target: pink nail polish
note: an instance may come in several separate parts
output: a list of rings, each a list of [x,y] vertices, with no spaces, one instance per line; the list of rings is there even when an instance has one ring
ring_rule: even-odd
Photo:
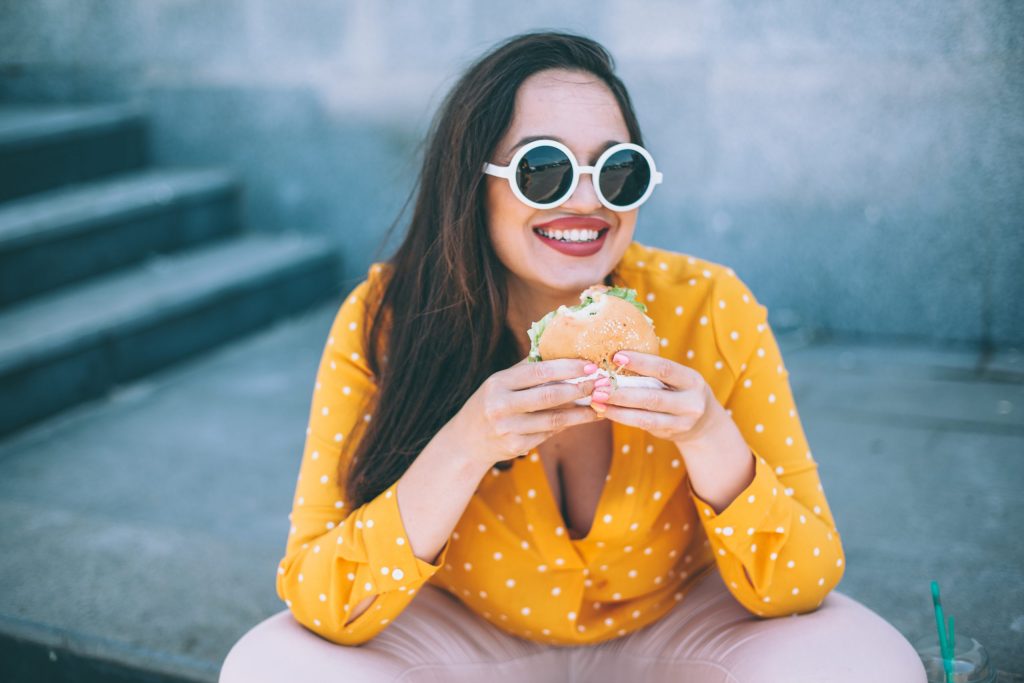
[[[589,375],[597,371],[598,367],[595,363],[589,363],[584,366],[584,372]]]
[[[601,391],[595,391],[592,396],[592,399],[598,401],[605,402],[609,399],[609,394]]]
[[[629,363],[629,358],[620,352],[613,355],[613,360],[616,364],[621,365],[625,365]]]
[[[594,381],[595,387],[599,387],[610,386],[611,382],[610,378],[605,377],[601,377]]]

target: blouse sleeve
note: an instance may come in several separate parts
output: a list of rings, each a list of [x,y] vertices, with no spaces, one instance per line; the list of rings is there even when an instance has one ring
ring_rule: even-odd
[[[366,504],[351,510],[337,476],[342,447],[359,421],[373,419],[364,406],[377,388],[364,357],[364,312],[369,280],[358,285],[342,304],[332,324],[318,369],[311,402],[308,429],[293,501],[285,553],[277,568],[276,591],[299,623],[338,645],[359,645],[373,638],[409,604],[418,588],[444,565],[449,545],[443,547],[433,565],[414,555],[398,508],[397,481]],[[369,596],[376,596],[372,605],[350,623],[346,623],[358,604]]]
[[[735,380],[723,405],[750,446],[756,471],[752,482],[720,513],[689,488],[725,583],[736,599],[754,614],[770,617],[814,611],[840,580],[844,571],[844,552],[796,408],[781,354],[767,319],[767,308],[759,303],[747,286],[730,268],[718,275],[708,304],[718,350]]]

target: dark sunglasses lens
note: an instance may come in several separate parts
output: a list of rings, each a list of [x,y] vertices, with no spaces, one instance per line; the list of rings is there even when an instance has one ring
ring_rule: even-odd
[[[628,206],[642,197],[648,188],[651,180],[651,169],[645,157],[637,151],[625,149],[617,152],[607,159],[600,172],[599,185],[602,193],[609,202],[618,206]]]
[[[559,149],[549,146],[541,146],[532,149],[523,156],[516,170],[516,181],[523,195],[534,202],[544,204],[553,202],[563,197],[568,191],[572,183],[573,171],[570,159]]]

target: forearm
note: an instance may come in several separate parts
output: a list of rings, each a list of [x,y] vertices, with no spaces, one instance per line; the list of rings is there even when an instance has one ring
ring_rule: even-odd
[[[466,452],[450,442],[443,429],[429,443],[398,481],[396,489],[400,514],[413,555],[433,565],[468,504],[486,470],[482,470],[480,464],[470,462],[460,454]],[[353,621],[370,607],[377,596],[373,595],[362,600],[347,618],[349,622]]]
[[[730,417],[718,403],[714,402],[709,408],[714,413],[710,416],[710,423],[700,439],[676,444],[686,463],[687,470],[694,492],[712,506],[716,514],[720,513],[753,481],[755,473],[754,455],[737,427]]]
[[[429,443],[398,481],[397,490],[399,509],[414,556],[433,564],[463,513],[482,478],[491,467],[464,458],[465,448],[451,441],[443,428]]]

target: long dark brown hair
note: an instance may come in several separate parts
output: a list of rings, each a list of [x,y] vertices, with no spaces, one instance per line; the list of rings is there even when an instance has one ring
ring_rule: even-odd
[[[409,196],[417,195],[405,240],[387,262],[381,288],[367,310],[367,363],[377,383],[370,422],[358,421],[363,434],[345,439],[356,450],[339,464],[339,481],[346,482],[346,497],[353,510],[376,497],[403,474],[430,440],[461,408],[487,377],[520,361],[515,336],[525,336],[525,330],[514,332],[507,327],[506,269],[494,251],[487,231],[486,190],[482,169],[511,125],[517,92],[523,81],[536,72],[556,68],[591,73],[605,82],[617,100],[633,143],[643,145],[639,125],[625,86],[614,73],[614,61],[606,49],[590,38],[561,32],[530,32],[506,39],[468,67],[441,104],[428,132],[421,172]],[[511,467],[512,460],[496,462],[500,469]]]

